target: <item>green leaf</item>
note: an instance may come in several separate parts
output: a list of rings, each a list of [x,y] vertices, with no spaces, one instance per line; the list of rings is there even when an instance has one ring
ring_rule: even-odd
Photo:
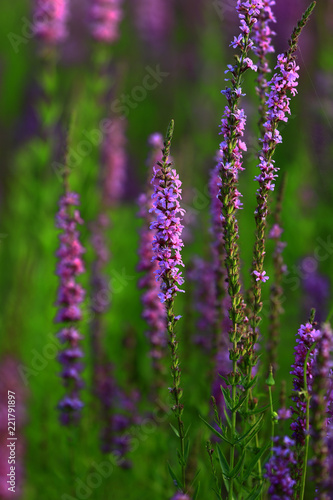
[[[193,495],[193,500],[196,500],[197,499],[200,488],[200,483],[199,481]]]
[[[263,422],[263,419],[264,415],[261,415],[258,419],[250,428],[246,433],[241,436],[236,440],[235,444],[239,444],[243,441],[243,446],[246,446],[248,443],[259,430],[259,429]]]
[[[229,427],[230,429],[232,426],[232,424],[230,418],[226,409],[225,407],[224,409],[224,415],[226,420]]]
[[[189,454],[190,447],[190,443],[188,439],[185,443],[185,447],[184,454],[185,463],[187,463]]]
[[[226,389],[222,386],[220,386],[221,391],[223,395],[225,403],[227,407],[231,412],[232,410],[232,406],[233,406],[229,391],[230,390]]]
[[[218,445],[217,444],[217,448],[218,456],[222,472],[222,473],[225,477],[229,479],[230,477],[230,470],[228,462],[222,451]]]
[[[186,438],[188,434],[191,427],[191,423],[186,430],[185,433],[184,438]]]
[[[251,474],[257,463],[259,461],[266,451],[270,449],[271,445],[270,443],[269,443],[260,450],[254,457],[247,467],[246,470],[245,474],[242,477],[242,482],[248,481],[247,480]]]
[[[170,425],[173,431],[178,438],[180,437],[179,432],[170,422]]]
[[[249,389],[254,386],[258,379],[258,375],[254,376],[256,377],[253,377],[249,383],[245,385],[245,383],[244,385],[243,383],[245,391],[246,390],[250,390]]]
[[[234,444],[226,438],[213,427],[204,419],[199,414],[199,417],[206,425],[210,430],[222,440],[233,446]]]
[[[180,482],[174,472],[169,463],[167,463],[168,469],[171,477],[173,481],[174,485],[181,489],[182,489],[182,487],[181,480]]]
[[[268,404],[264,406],[248,412],[247,415],[256,415],[256,414],[264,412],[264,411],[270,407],[270,404]]]
[[[245,450],[243,450],[243,452],[238,462],[230,473],[230,478],[235,478],[239,472],[244,462],[245,456]]]
[[[259,496],[261,493],[262,487],[263,489],[263,484],[261,484],[256,490],[256,487],[254,488],[246,499],[247,500],[256,500]]]
[[[232,410],[234,412],[236,411],[243,405],[247,398],[247,394],[245,394],[239,401],[237,404]]]

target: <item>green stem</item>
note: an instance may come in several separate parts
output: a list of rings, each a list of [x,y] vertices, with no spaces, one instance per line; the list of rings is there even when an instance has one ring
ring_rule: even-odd
[[[310,437],[309,433],[310,423],[310,403],[311,395],[309,394],[307,382],[307,365],[309,357],[312,352],[315,348],[318,342],[315,342],[308,351],[304,363],[303,373],[304,375],[304,396],[306,400],[306,421],[305,442],[303,458],[302,471],[300,490],[300,500],[303,500],[305,491],[306,476],[309,444]],[[312,322],[314,319],[314,313],[312,313],[313,317]]]
[[[234,441],[236,430],[236,411],[232,411],[232,416],[231,437],[232,443],[230,451],[230,462],[229,466],[231,471],[234,467],[235,457],[235,446]],[[236,384],[234,379],[232,387],[232,407],[234,408],[236,405]],[[233,496],[234,478],[230,479],[229,487],[228,500],[233,500]],[[233,362],[233,372],[235,375],[237,368],[237,362],[235,359]],[[236,350],[238,342],[234,341],[234,346],[232,347]]]
[[[270,407],[271,413],[271,438],[273,444],[274,434],[274,426],[275,422],[274,417],[274,410],[273,403],[271,386],[269,384],[268,388],[269,394]],[[271,452],[271,456],[273,456],[273,447],[272,445]]]

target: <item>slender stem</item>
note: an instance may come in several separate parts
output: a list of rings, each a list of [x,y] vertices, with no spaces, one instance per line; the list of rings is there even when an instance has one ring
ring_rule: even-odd
[[[306,476],[307,468],[308,452],[310,436],[309,434],[310,422],[310,403],[311,395],[309,394],[307,382],[307,365],[310,355],[315,348],[318,342],[315,342],[308,351],[304,363],[304,372],[303,370],[304,378],[304,396],[306,400],[306,426],[304,451],[303,456],[302,473],[300,489],[300,500],[303,500],[305,491]],[[312,321],[314,320],[314,313],[312,313],[313,318]]]
[[[275,422],[274,417],[274,410],[273,403],[271,386],[269,384],[268,388],[269,394],[270,407],[271,413],[271,437],[273,443],[274,435],[274,426]],[[271,449],[271,456],[273,456],[273,446]]]
[[[230,451],[230,462],[229,466],[231,471],[234,467],[235,457],[235,446],[234,441],[236,430],[236,411],[232,411],[232,418],[231,437],[232,443]],[[232,405],[234,409],[236,402],[236,383],[234,379],[232,387]],[[233,494],[234,478],[230,478],[228,500],[233,500]],[[233,362],[233,372],[235,375],[237,368],[237,362],[235,359]],[[234,341],[234,347],[233,345],[234,351],[237,347],[237,343],[238,342]]]
[[[185,492],[186,488],[186,475],[185,452],[185,437],[184,424],[182,420],[183,406],[180,402],[182,394],[182,391],[180,387],[180,375],[179,360],[177,352],[178,348],[178,343],[174,329],[175,321],[173,310],[173,299],[167,301],[168,334],[169,338],[169,343],[171,354],[171,370],[173,381],[173,386],[171,390],[175,404],[172,408],[175,414],[177,420],[180,445],[180,462],[182,474],[182,486]]]

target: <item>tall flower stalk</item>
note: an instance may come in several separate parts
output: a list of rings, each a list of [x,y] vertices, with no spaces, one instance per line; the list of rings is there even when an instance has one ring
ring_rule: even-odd
[[[313,372],[316,352],[315,351],[316,343],[321,335],[320,330],[316,330],[313,323],[314,315],[313,312],[310,322],[301,326],[298,332],[297,344],[295,348],[295,362],[292,366],[291,374],[294,375],[293,383],[294,395],[291,397],[294,403],[291,409],[292,410],[293,420],[291,427],[293,431],[292,437],[295,441],[296,445],[296,463],[293,469],[293,478],[297,483],[295,487],[298,497],[303,499],[304,495],[309,442],[310,434],[310,400],[313,392],[312,388]]]
[[[259,164],[260,174],[254,178],[260,183],[257,192],[257,207],[255,213],[256,230],[254,254],[252,268],[252,293],[253,297],[251,322],[252,330],[252,346],[256,343],[258,336],[257,328],[261,320],[260,313],[262,309],[261,292],[261,283],[268,279],[264,270],[265,242],[266,221],[268,210],[269,193],[274,190],[278,169],[273,158],[277,145],[283,141],[278,129],[279,122],[287,122],[290,111],[288,94],[296,95],[299,76],[295,53],[297,48],[300,34],[306,24],[315,5],[313,1],[294,29],[286,52],[277,56],[276,72],[268,85],[270,89],[267,98],[267,106],[266,121],[263,125],[265,132],[262,142],[262,149],[259,155]]]
[[[228,65],[228,72],[232,75],[230,79],[231,86],[222,91],[228,102],[222,119],[221,132],[223,140],[220,146],[220,164],[221,188],[219,196],[222,206],[222,222],[225,251],[225,264],[227,272],[228,291],[231,301],[229,313],[232,324],[229,336],[231,344],[230,355],[233,365],[232,371],[228,378],[228,382],[231,387],[232,414],[231,419],[231,439],[234,444],[236,428],[236,409],[237,389],[240,379],[237,363],[241,356],[241,352],[238,345],[245,333],[245,303],[241,293],[240,266],[238,241],[238,224],[236,216],[237,210],[243,206],[240,200],[241,195],[237,188],[239,171],[243,170],[242,163],[242,155],[246,148],[243,138],[246,121],[246,117],[243,109],[239,108],[239,101],[242,95],[241,80],[246,70],[250,68],[256,71],[256,67],[253,62],[247,55],[253,46],[253,42],[250,36],[253,26],[257,22],[257,18],[263,5],[261,0],[250,2],[237,1],[237,9],[239,16],[241,34],[230,44],[234,49],[239,48],[241,54],[236,56],[236,65]],[[235,445],[232,443],[230,454],[230,471],[235,467]],[[234,478],[230,478],[228,499],[233,499]]]
[[[154,191],[152,196],[153,204],[151,211],[155,215],[155,219],[151,224],[151,229],[155,231],[153,243],[153,256],[152,260],[158,262],[158,268],[155,273],[156,279],[160,282],[161,288],[159,295],[161,302],[165,304],[167,320],[167,328],[171,357],[172,387],[169,389],[174,402],[172,409],[177,420],[178,428],[176,432],[180,442],[180,449],[178,453],[182,473],[181,488],[185,494],[186,490],[185,428],[182,418],[183,411],[182,396],[180,363],[178,353],[178,342],[176,334],[176,325],[181,316],[174,316],[174,303],[177,292],[183,292],[180,287],[185,282],[178,267],[184,265],[180,253],[183,246],[181,237],[183,226],[180,222],[186,211],[180,207],[181,191],[181,182],[169,159],[171,143],[174,129],[174,121],[172,120],[169,126],[164,144],[162,160],[154,167],[154,174],[151,182],[154,187]]]
[[[311,462],[313,471],[313,479],[316,486],[316,498],[319,500],[326,500],[329,498],[328,479],[330,474],[329,467],[329,455],[327,434],[329,430],[329,425],[328,418],[332,409],[332,399],[330,387],[332,366],[331,356],[333,349],[333,333],[330,325],[327,323],[321,327],[321,335],[317,344],[317,351],[316,362],[313,370],[311,416],[312,416],[311,436],[313,444],[313,458]]]
[[[80,306],[84,298],[85,293],[81,285],[76,282],[76,277],[85,271],[82,256],[84,249],[79,240],[79,233],[76,226],[83,223],[78,210],[74,208],[80,204],[78,194],[68,191],[66,176],[64,195],[60,198],[59,209],[56,218],[56,225],[61,231],[59,236],[60,246],[56,254],[58,258],[57,271],[60,281],[58,292],[57,305],[60,307],[54,322],[65,324],[64,328],[58,333],[58,339],[66,346],[59,354],[58,359],[63,368],[61,375],[67,393],[58,405],[60,412],[60,420],[62,424],[67,425],[77,422],[80,418],[83,405],[79,395],[83,382],[81,376],[83,368],[81,361],[83,354],[80,344],[82,337],[75,325],[83,318]]]
[[[268,55],[274,52],[274,48],[272,44],[272,37],[275,33],[270,26],[272,22],[277,23],[271,7],[275,6],[275,0],[263,0],[263,5],[257,18],[258,19],[253,28],[253,37],[254,43],[253,52],[258,56],[257,71],[257,85],[256,90],[259,97],[259,128],[262,135],[265,133],[264,124],[266,120],[267,104],[266,95],[269,89],[266,75],[271,72],[268,60]]]

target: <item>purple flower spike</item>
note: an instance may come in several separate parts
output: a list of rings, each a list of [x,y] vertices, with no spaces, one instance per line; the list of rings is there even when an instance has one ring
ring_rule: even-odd
[[[79,347],[79,343],[82,337],[72,324],[79,321],[83,318],[80,306],[84,298],[84,289],[75,282],[75,278],[84,271],[82,256],[84,250],[79,241],[79,234],[76,228],[82,221],[78,211],[72,207],[79,204],[78,194],[66,192],[60,200],[58,213],[56,217],[57,227],[63,231],[59,234],[60,246],[56,254],[58,258],[57,273],[60,279],[57,304],[61,307],[54,321],[68,324],[57,334],[61,343],[65,344],[65,348],[59,353],[58,360],[63,368],[61,375],[67,394],[58,405],[61,414],[60,419],[61,423],[65,425],[75,422],[80,418],[80,414],[83,404],[79,398],[79,391],[83,385],[81,374],[83,367],[80,361],[84,354]]]
[[[304,446],[305,442],[306,408],[306,404],[302,393],[305,389],[304,384],[304,365],[307,354],[321,334],[320,330],[315,330],[311,323],[307,323],[306,325],[302,325],[298,331],[298,338],[296,339],[295,356],[295,362],[292,366],[291,374],[294,375],[293,386],[295,394],[292,398],[295,404],[292,408],[291,408],[294,420],[290,428],[294,431],[292,436],[299,446]],[[310,354],[308,358],[306,370],[307,388],[310,395],[312,394],[312,389],[313,369],[315,358],[316,350],[313,350]]]
[[[119,24],[123,16],[121,7],[122,5],[122,0],[91,0],[90,21],[91,19],[91,33],[94,39],[99,42],[110,43],[116,41],[119,37]]]
[[[249,69],[257,69],[249,57],[249,53],[254,44],[250,37],[253,26],[257,21],[257,17],[263,5],[262,0],[244,1],[237,0],[237,10],[240,23],[240,35],[232,41],[232,46],[237,48],[239,52],[236,56],[236,64],[228,66],[226,73],[230,73],[231,77],[225,80],[231,84],[222,92],[228,102],[221,121],[221,133],[223,139],[220,145],[218,169],[220,178],[220,191],[218,196],[221,203],[223,235],[225,250],[225,265],[227,272],[228,292],[231,298],[230,318],[232,319],[233,327],[230,331],[230,339],[234,338],[236,331],[240,338],[244,333],[245,304],[241,292],[239,247],[237,241],[239,237],[238,230],[237,211],[242,208],[241,195],[238,189],[238,173],[243,170],[243,152],[248,150],[243,139],[246,122],[245,110],[239,107],[240,99],[244,94],[240,85],[244,73]]]
[[[66,25],[68,18],[68,0],[35,0],[34,21],[34,33],[36,37],[47,43],[55,44],[64,40],[67,35],[67,30]]]
[[[270,27],[270,22],[277,22],[271,8],[275,5],[275,0],[263,0],[263,6],[258,17],[258,21],[253,28],[254,52],[258,58],[257,86],[256,90],[260,100],[259,107],[259,113],[260,117],[259,124],[262,133],[264,133],[263,126],[265,122],[265,114],[267,110],[266,99],[266,94],[268,90],[268,85],[266,75],[271,72],[268,62],[268,55],[274,51],[274,48],[272,44],[272,36],[276,34]]]
[[[286,436],[283,439],[279,437],[274,437],[273,454],[266,466],[266,472],[264,477],[268,479],[270,483],[270,486],[268,491],[270,500],[288,500],[293,498],[293,492],[296,481],[291,478],[291,466],[296,463],[293,450],[295,442]]]
[[[161,291],[159,295],[161,302],[168,300],[172,300],[177,291],[184,292],[179,287],[185,282],[178,267],[184,265],[180,254],[183,244],[181,237],[183,227],[181,220],[185,212],[180,206],[179,200],[181,199],[181,183],[175,169],[171,169],[171,163],[163,164],[159,161],[157,165],[153,170],[154,174],[151,182],[154,187],[154,192],[152,196],[153,206],[149,211],[155,213],[156,219],[151,224],[150,228],[156,232],[153,241],[153,256],[152,260],[158,262],[158,268],[155,273],[156,279],[161,282]]]

